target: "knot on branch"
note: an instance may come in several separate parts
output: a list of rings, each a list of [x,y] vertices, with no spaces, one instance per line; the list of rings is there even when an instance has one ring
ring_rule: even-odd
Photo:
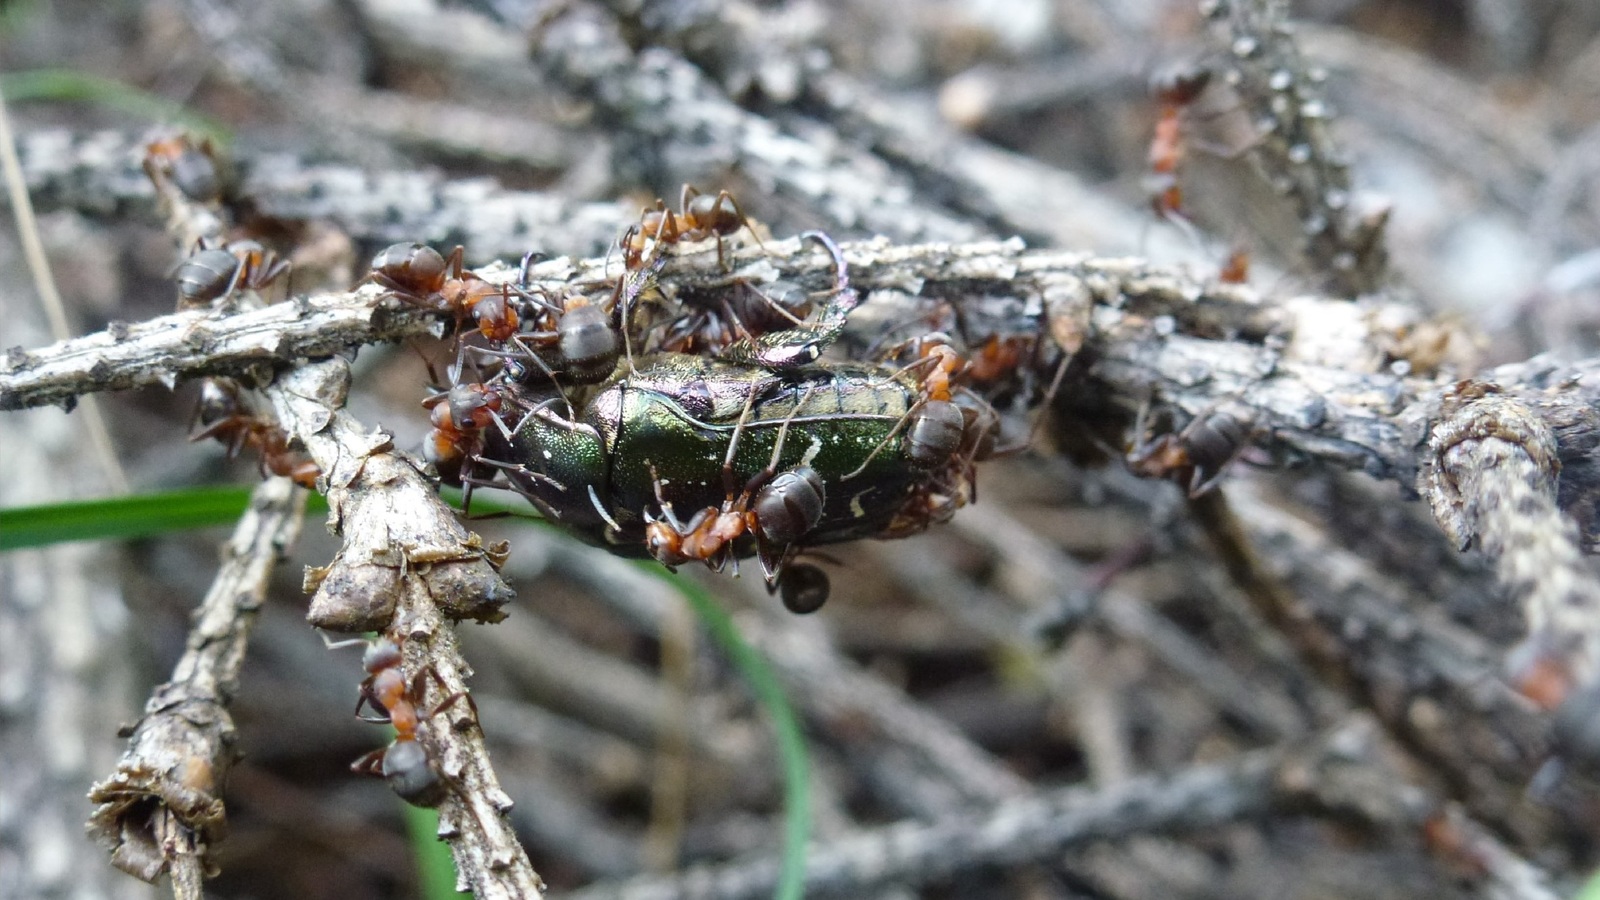
[[[116,772],[90,789],[89,799],[98,805],[88,822],[88,831],[111,850],[113,864],[132,875],[152,883],[182,855],[197,857],[208,873],[216,869],[209,857],[210,849],[226,835],[225,807],[219,795],[227,764],[235,755],[236,732],[226,708],[211,698],[183,697],[168,700],[157,695],[148,714],[135,726],[128,749]],[[224,763],[220,772],[213,761]]]
[[[307,619],[315,627],[341,632],[384,631],[390,626],[403,593],[405,579],[416,578],[447,617],[493,623],[506,617],[502,607],[515,595],[497,573],[509,550],[502,544],[486,545],[478,534],[465,531],[429,488],[423,476],[406,458],[386,451],[366,458],[359,479],[348,488],[330,490],[330,525],[346,539],[329,566],[306,568],[305,590],[314,592]]]
[[[350,381],[349,364],[336,358],[286,373],[266,390],[286,428],[303,443],[321,469],[330,509],[329,528],[345,540],[329,566],[307,568],[304,588],[315,592],[307,618],[313,626],[339,632],[387,631],[409,578],[417,578],[448,618],[495,622],[506,617],[502,607],[515,595],[497,573],[507,551],[503,546],[485,546],[481,537],[462,528],[451,509],[442,502],[417,462],[395,448],[387,433],[367,431],[343,409]]]
[[[1468,379],[1455,385],[1442,399],[1439,417],[1429,436],[1427,452],[1420,461],[1417,489],[1430,505],[1437,521],[1459,549],[1466,549],[1478,538],[1483,507],[1501,500],[1500,492],[1480,490],[1468,485],[1493,471],[1501,484],[1517,483],[1525,490],[1554,498],[1561,465],[1553,432],[1534,411],[1493,384]]]

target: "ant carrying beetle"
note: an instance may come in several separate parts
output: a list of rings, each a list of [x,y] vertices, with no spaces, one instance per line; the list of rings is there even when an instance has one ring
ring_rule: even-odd
[[[822,519],[826,490],[818,471],[805,463],[779,473],[778,464],[794,415],[808,403],[816,385],[810,385],[779,427],[770,461],[736,494],[733,468],[740,436],[748,422],[756,393],[747,394],[744,408],[732,434],[721,471],[726,495],[722,507],[705,507],[686,523],[680,522],[662,491],[662,481],[652,465],[652,486],[663,518],[646,517],[645,544],[651,555],[670,568],[686,562],[701,561],[718,572],[732,556],[732,543],[746,533],[754,535],[760,557],[769,577],[782,568],[790,547]]]
[[[518,351],[487,351],[506,358],[506,378],[517,383],[528,383],[537,369],[554,380],[558,373],[576,383],[589,384],[602,380],[610,374],[621,353],[620,340],[611,320],[618,301],[614,296],[609,311],[604,303],[575,292],[567,293],[557,301],[530,291],[530,267],[537,254],[531,251],[523,257],[514,291],[523,304],[522,328],[506,338]],[[554,347],[559,358],[551,365],[534,348]]]
[[[483,430],[493,424],[508,438],[515,429],[506,425],[500,414],[505,402],[502,387],[492,383],[460,383],[423,401],[423,407],[429,409],[432,428],[424,439],[423,448],[425,460],[434,465],[442,481],[452,485],[464,485],[463,507],[469,509],[472,488],[477,482],[471,470],[484,448]]]

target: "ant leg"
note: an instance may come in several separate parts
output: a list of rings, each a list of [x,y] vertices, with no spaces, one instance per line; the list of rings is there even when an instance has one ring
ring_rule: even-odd
[[[367,775],[379,777],[383,776],[382,767],[384,758],[389,748],[385,747],[371,751],[359,758],[351,764],[350,771],[356,774]]]
[[[464,246],[458,244],[445,259],[444,274],[447,279],[460,279],[464,273]]]
[[[387,723],[391,721],[391,716],[374,695],[370,679],[362,684],[358,700],[353,713],[357,718],[363,721],[377,723]],[[371,709],[375,715],[362,715],[362,710],[364,706]]]
[[[620,327],[623,335],[625,354],[631,374],[637,375],[632,347],[631,306],[633,302],[655,278],[667,261],[663,255],[656,254],[647,266],[632,272],[625,272],[622,278],[618,281],[613,294],[613,310],[617,313]]]
[[[761,250],[765,252],[764,243],[739,206],[736,199],[726,190],[721,190],[718,195],[717,205],[726,199],[739,219],[741,227],[749,231]],[[719,234],[719,250],[721,240]]]
[[[560,399],[565,403],[569,420],[576,420],[576,413],[559,382],[555,373],[522,339],[520,335],[514,335],[511,339],[512,343],[525,354],[548,376],[560,395]],[[511,432],[504,432],[508,441],[511,437]]]
[[[746,494],[752,494],[775,475],[790,426],[816,390],[815,383],[807,385],[804,393],[780,426],[772,454],[766,467],[749,482],[744,490]]]
[[[860,475],[871,464],[878,454],[894,440],[906,426],[912,416],[922,408],[927,401],[920,398],[912,404],[891,431],[858,467],[840,478],[841,481],[848,480]]]
[[[657,471],[653,463],[650,467],[652,478],[652,485],[653,491],[665,521],[672,529],[680,535],[688,533],[681,521],[676,517],[671,503],[666,500],[662,492],[662,485]]]
[[[430,665],[417,673],[412,680],[411,695],[420,702],[429,679],[443,691],[448,690],[449,686],[435,668]],[[475,718],[477,714],[476,704],[467,691],[458,691],[448,695],[421,719],[424,721],[433,719],[453,706],[458,702],[465,699]]]
[[[1047,411],[1050,407],[1063,381],[1070,364],[1074,356],[1063,351],[1062,356],[1043,399],[1041,409]],[[1042,426],[1045,416],[1035,411],[1034,419],[1024,446],[1031,446],[1037,438],[1038,431]],[[1113,458],[1118,454],[1112,453]]]

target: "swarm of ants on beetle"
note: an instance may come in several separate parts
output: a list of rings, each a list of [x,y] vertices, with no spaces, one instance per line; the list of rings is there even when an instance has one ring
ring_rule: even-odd
[[[817,294],[791,282],[752,283],[655,302],[647,316],[639,304],[670,255],[714,239],[719,264],[726,269],[725,242],[745,230],[761,241],[730,193],[703,194],[686,184],[676,211],[659,200],[619,237],[623,274],[596,294],[573,288],[552,294],[529,284],[529,258],[515,282],[493,283],[464,268],[462,247],[446,255],[421,244],[396,244],[379,252],[366,279],[400,303],[447,314],[461,333],[450,385],[424,401],[432,423],[423,451],[445,483],[514,490],[578,538],[626,556],[657,559],[670,568],[692,562],[736,570],[741,559],[758,558],[767,584],[794,611],[816,610],[828,597],[827,575],[803,558],[812,548],[839,541],[908,536],[946,519],[974,496],[975,463],[993,454],[1000,417],[971,385],[971,363],[941,334],[890,346],[870,362],[822,362],[862,297],[850,284],[845,257],[831,237],[816,231],[801,236],[827,254],[834,275],[828,289]],[[1022,362],[1023,353],[1010,346],[983,354],[979,374],[993,380]]]

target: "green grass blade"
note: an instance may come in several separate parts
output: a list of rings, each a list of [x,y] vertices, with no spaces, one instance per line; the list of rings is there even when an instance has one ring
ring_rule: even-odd
[[[644,570],[668,583],[689,602],[711,636],[740,672],[772,719],[783,768],[785,823],[780,873],[775,897],[779,900],[800,900],[804,893],[806,849],[811,827],[811,812],[809,802],[809,757],[798,717],[790,704],[776,675],[757,651],[742,639],[730,618],[703,589],[691,582],[668,573],[655,563],[641,562]]]
[[[460,895],[455,891],[456,873],[452,854],[448,846],[438,839],[438,812],[434,809],[422,808],[400,801],[404,808],[405,822],[415,858],[419,881],[417,894],[426,900],[454,900]]]
[[[1600,900],[1600,870],[1597,870],[1590,879],[1579,891],[1575,896],[1574,900]]]
[[[248,486],[229,485],[35,506],[0,509],[0,552],[64,542],[92,540],[125,540],[168,532],[232,524],[247,508],[252,488]],[[320,495],[313,495],[307,511],[326,511],[326,505]]]
[[[9,102],[44,101],[88,102],[158,122],[171,122],[198,132],[225,146],[231,139],[230,131],[216,120],[190,111],[181,104],[116,80],[69,69],[36,69],[0,74],[0,90]]]

